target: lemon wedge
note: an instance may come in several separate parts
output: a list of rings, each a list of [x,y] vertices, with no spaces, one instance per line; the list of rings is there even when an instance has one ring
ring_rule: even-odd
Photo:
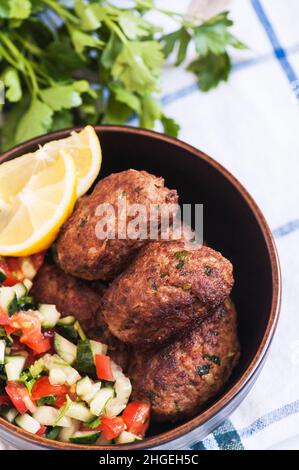
[[[72,132],[71,136],[63,139],[50,142],[44,145],[45,151],[50,154],[55,155],[63,148],[69,152],[73,158],[75,164],[77,177],[77,197],[82,196],[92,185],[100,171],[102,160],[102,155],[100,143],[96,133],[92,126],[86,126],[80,133]]]
[[[9,256],[26,256],[36,253],[49,247],[56,237],[59,229],[72,212],[76,199],[76,167],[72,155],[66,149],[54,154],[48,153],[44,146],[34,153],[28,154],[4,163],[0,167],[0,255]]]

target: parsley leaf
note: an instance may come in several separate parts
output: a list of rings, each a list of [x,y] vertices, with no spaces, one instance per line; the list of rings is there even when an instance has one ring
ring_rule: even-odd
[[[52,123],[53,111],[51,107],[41,101],[37,98],[34,98],[29,108],[25,114],[24,114],[19,123],[16,132],[16,143],[21,142],[29,139],[37,135],[40,135],[50,130]]]
[[[228,54],[226,52],[220,55],[217,55],[210,53],[206,56],[202,58],[197,59],[189,65],[188,70],[192,72],[197,76],[199,88],[203,91],[208,91],[218,85],[220,81],[227,81],[231,70],[231,62]]]
[[[157,81],[163,61],[162,46],[158,43],[154,41],[145,41],[143,42],[131,42],[124,45],[112,68],[112,74],[113,78],[122,82],[129,91],[137,92],[141,94],[150,93],[157,89]]]

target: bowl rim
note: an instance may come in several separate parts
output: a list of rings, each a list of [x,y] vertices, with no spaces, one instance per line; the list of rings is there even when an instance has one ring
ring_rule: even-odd
[[[169,431],[150,437],[137,443],[122,445],[101,446],[101,450],[133,450],[153,448],[183,437],[209,420],[231,403],[234,398],[244,389],[263,361],[269,349],[278,321],[281,302],[281,271],[276,247],[272,234],[264,216],[253,198],[238,180],[223,166],[205,153],[193,146],[176,138],[150,130],[130,126],[114,125],[98,125],[94,127],[97,133],[106,132],[116,132],[134,134],[151,138],[165,142],[181,148],[203,160],[224,176],[234,187],[243,198],[253,214],[259,226],[265,241],[271,265],[272,281],[273,288],[270,314],[262,340],[254,356],[246,369],[239,378],[224,394],[205,410],[195,417]],[[98,447],[60,442],[33,435],[0,418],[0,427],[26,441],[41,447],[56,449],[91,450],[98,450]],[[80,131],[85,126],[77,126],[52,132],[36,137],[16,146],[5,152],[0,157],[0,163],[16,158],[16,154],[26,153],[31,146],[43,144],[53,139],[65,138],[71,131]]]

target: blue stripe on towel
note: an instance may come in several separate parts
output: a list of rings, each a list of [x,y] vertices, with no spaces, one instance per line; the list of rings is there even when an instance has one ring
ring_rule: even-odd
[[[227,420],[213,432],[216,441],[220,450],[244,450],[244,448],[239,435],[237,431],[234,427],[231,421]]]
[[[280,238],[285,236],[299,229],[299,219],[295,219],[295,220],[289,222],[279,227],[272,232],[274,237],[276,238]]]
[[[264,9],[259,0],[251,0],[252,5],[259,19],[267,34],[268,38],[272,45],[274,54],[278,60],[289,82],[292,84],[298,79],[295,72],[287,58],[287,54],[285,50],[282,46],[274,29],[266,14]]]

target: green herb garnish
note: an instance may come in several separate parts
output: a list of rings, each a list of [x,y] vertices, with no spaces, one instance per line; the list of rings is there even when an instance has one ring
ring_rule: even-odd
[[[159,290],[158,289],[158,284],[157,286],[156,282],[153,282],[151,285],[152,289],[155,291]]]
[[[208,374],[210,370],[210,365],[208,364],[204,364],[200,366],[197,369],[197,371],[198,375],[203,376]]]
[[[45,434],[45,437],[49,439],[56,440],[58,439],[61,429],[61,427],[59,426],[54,426],[56,427],[52,427],[52,429]]]
[[[205,266],[204,269],[206,275],[209,276],[212,274],[213,269],[209,266]]]
[[[49,405],[53,405],[55,403],[56,399],[56,397],[52,395],[50,395],[41,398],[37,400],[37,404],[38,406]]]
[[[204,353],[203,358],[208,360],[214,363],[219,366],[221,365],[221,361],[219,356],[215,355],[211,355],[205,354]]]
[[[186,250],[183,250],[176,252],[174,255],[177,260],[179,260],[178,264],[176,265],[176,269],[181,269],[184,267],[186,259],[187,261],[189,254],[190,253]]]
[[[166,58],[175,50],[177,66],[186,60],[189,47],[195,46],[196,58],[187,68],[197,77],[199,87],[205,91],[217,86],[220,81],[227,80],[232,65],[228,53],[230,48],[245,48],[231,33],[230,29],[233,24],[226,11],[200,24],[191,18],[158,7],[153,0],[133,0],[130,8],[119,7],[111,0],[102,1],[82,0],[64,2],[53,0],[2,0],[0,10],[0,78],[5,86],[5,97],[7,104],[3,110],[3,124],[1,128],[1,151],[16,144],[46,132],[79,124],[122,124],[135,113],[141,127],[152,128],[160,121],[166,134],[178,135],[179,125],[171,118],[166,116],[156,96],[160,81],[162,68]],[[178,29],[166,35],[144,15],[150,11],[158,11],[178,22]]]

